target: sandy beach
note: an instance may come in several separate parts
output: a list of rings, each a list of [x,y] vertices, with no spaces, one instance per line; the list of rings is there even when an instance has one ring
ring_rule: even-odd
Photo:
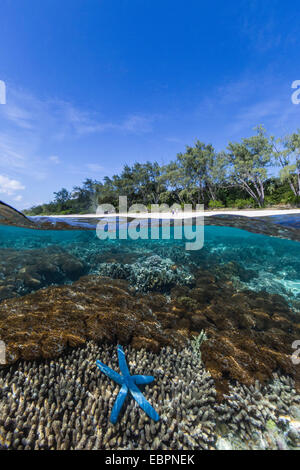
[[[184,212],[173,214],[170,212],[136,213],[104,214],[99,213],[62,215],[50,215],[46,217],[65,218],[96,218],[105,217],[105,218],[118,216],[119,217],[141,218],[143,219],[147,218],[156,219],[182,219],[205,216],[232,215],[236,215],[250,217],[261,217],[281,215],[300,215],[300,209],[256,209],[250,210],[228,210],[196,212],[197,211],[189,212]]]

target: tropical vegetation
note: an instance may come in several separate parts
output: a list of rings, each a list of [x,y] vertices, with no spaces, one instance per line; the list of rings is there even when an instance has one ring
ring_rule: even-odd
[[[211,145],[197,140],[193,146],[187,146],[185,152],[177,154],[176,158],[165,165],[160,165],[156,162],[134,163],[132,166],[125,164],[120,174],[110,177],[106,176],[100,181],[88,178],[80,186],[76,186],[70,191],[64,188],[54,194],[54,198],[51,202],[33,207],[25,212],[30,215],[89,213],[95,211],[98,204],[111,204],[118,208],[118,196],[127,196],[129,205],[137,203],[148,206],[152,204],[193,204],[204,204],[205,208],[215,209],[228,208],[259,208],[282,205],[296,206],[300,204],[300,130],[280,138],[269,136],[263,126],[258,126],[253,135],[238,142],[229,142],[226,150],[219,152]]]

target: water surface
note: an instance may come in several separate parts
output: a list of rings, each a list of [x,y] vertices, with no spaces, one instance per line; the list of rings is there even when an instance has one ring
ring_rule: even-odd
[[[172,229],[170,240],[98,240],[95,230],[85,230],[87,223],[90,229],[95,224],[95,220],[81,221],[68,219],[69,223],[77,224],[77,230],[35,230],[24,228],[0,226],[0,300],[2,287],[2,298],[25,294],[48,285],[70,283],[85,274],[97,274],[115,278],[126,279],[137,290],[143,292],[154,290],[167,294],[176,285],[193,285],[194,271],[204,269],[232,281],[238,290],[248,289],[279,294],[290,300],[298,300],[300,293],[300,242],[277,238],[226,226],[204,226],[204,247],[198,251],[186,251],[185,246],[186,240],[175,240]],[[279,219],[277,223],[299,224],[299,216],[288,220]],[[155,283],[155,276],[161,279]]]

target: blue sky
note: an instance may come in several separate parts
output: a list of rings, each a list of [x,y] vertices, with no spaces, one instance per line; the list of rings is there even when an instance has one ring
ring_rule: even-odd
[[[118,173],[124,164],[148,160],[166,163],[198,138],[222,150],[228,142],[251,134],[254,126],[264,124],[268,131],[279,136],[300,128],[300,107],[291,103],[292,81],[300,79],[299,55],[300,45],[300,3],[295,1],[262,0],[258,1],[136,0],[1,0],[0,80],[6,81],[7,103],[0,106],[0,198],[20,209],[51,200],[54,192],[63,187],[70,189],[88,177],[98,179]]]

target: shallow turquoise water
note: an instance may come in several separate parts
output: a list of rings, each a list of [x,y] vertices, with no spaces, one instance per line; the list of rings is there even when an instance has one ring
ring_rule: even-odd
[[[64,231],[52,230],[48,231],[0,226],[0,280],[4,285],[7,277],[10,283],[17,284],[18,296],[36,288],[23,286],[18,273],[27,269],[35,279],[35,271],[41,280],[40,287],[75,281],[80,275],[95,273],[129,280],[133,286],[142,291],[156,290],[166,292],[176,284],[193,285],[193,269],[208,269],[213,274],[223,268],[233,278],[240,289],[247,288],[257,291],[264,290],[268,292],[281,294],[288,298],[300,298],[300,243],[253,233],[230,227],[208,226],[204,227],[204,247],[197,251],[186,251],[185,246],[186,240],[174,240],[174,234],[172,230],[170,240],[98,240],[95,231],[78,230]],[[71,267],[66,274],[58,275],[62,265],[71,262],[67,256],[72,257],[71,264],[76,260],[82,263],[82,269],[72,271]],[[53,262],[58,253],[61,260],[55,268],[56,273],[52,278],[43,266]],[[158,276],[162,279],[154,286],[153,277]],[[229,263],[235,263],[231,273],[229,268]],[[174,265],[178,266],[176,273],[171,273]]]

